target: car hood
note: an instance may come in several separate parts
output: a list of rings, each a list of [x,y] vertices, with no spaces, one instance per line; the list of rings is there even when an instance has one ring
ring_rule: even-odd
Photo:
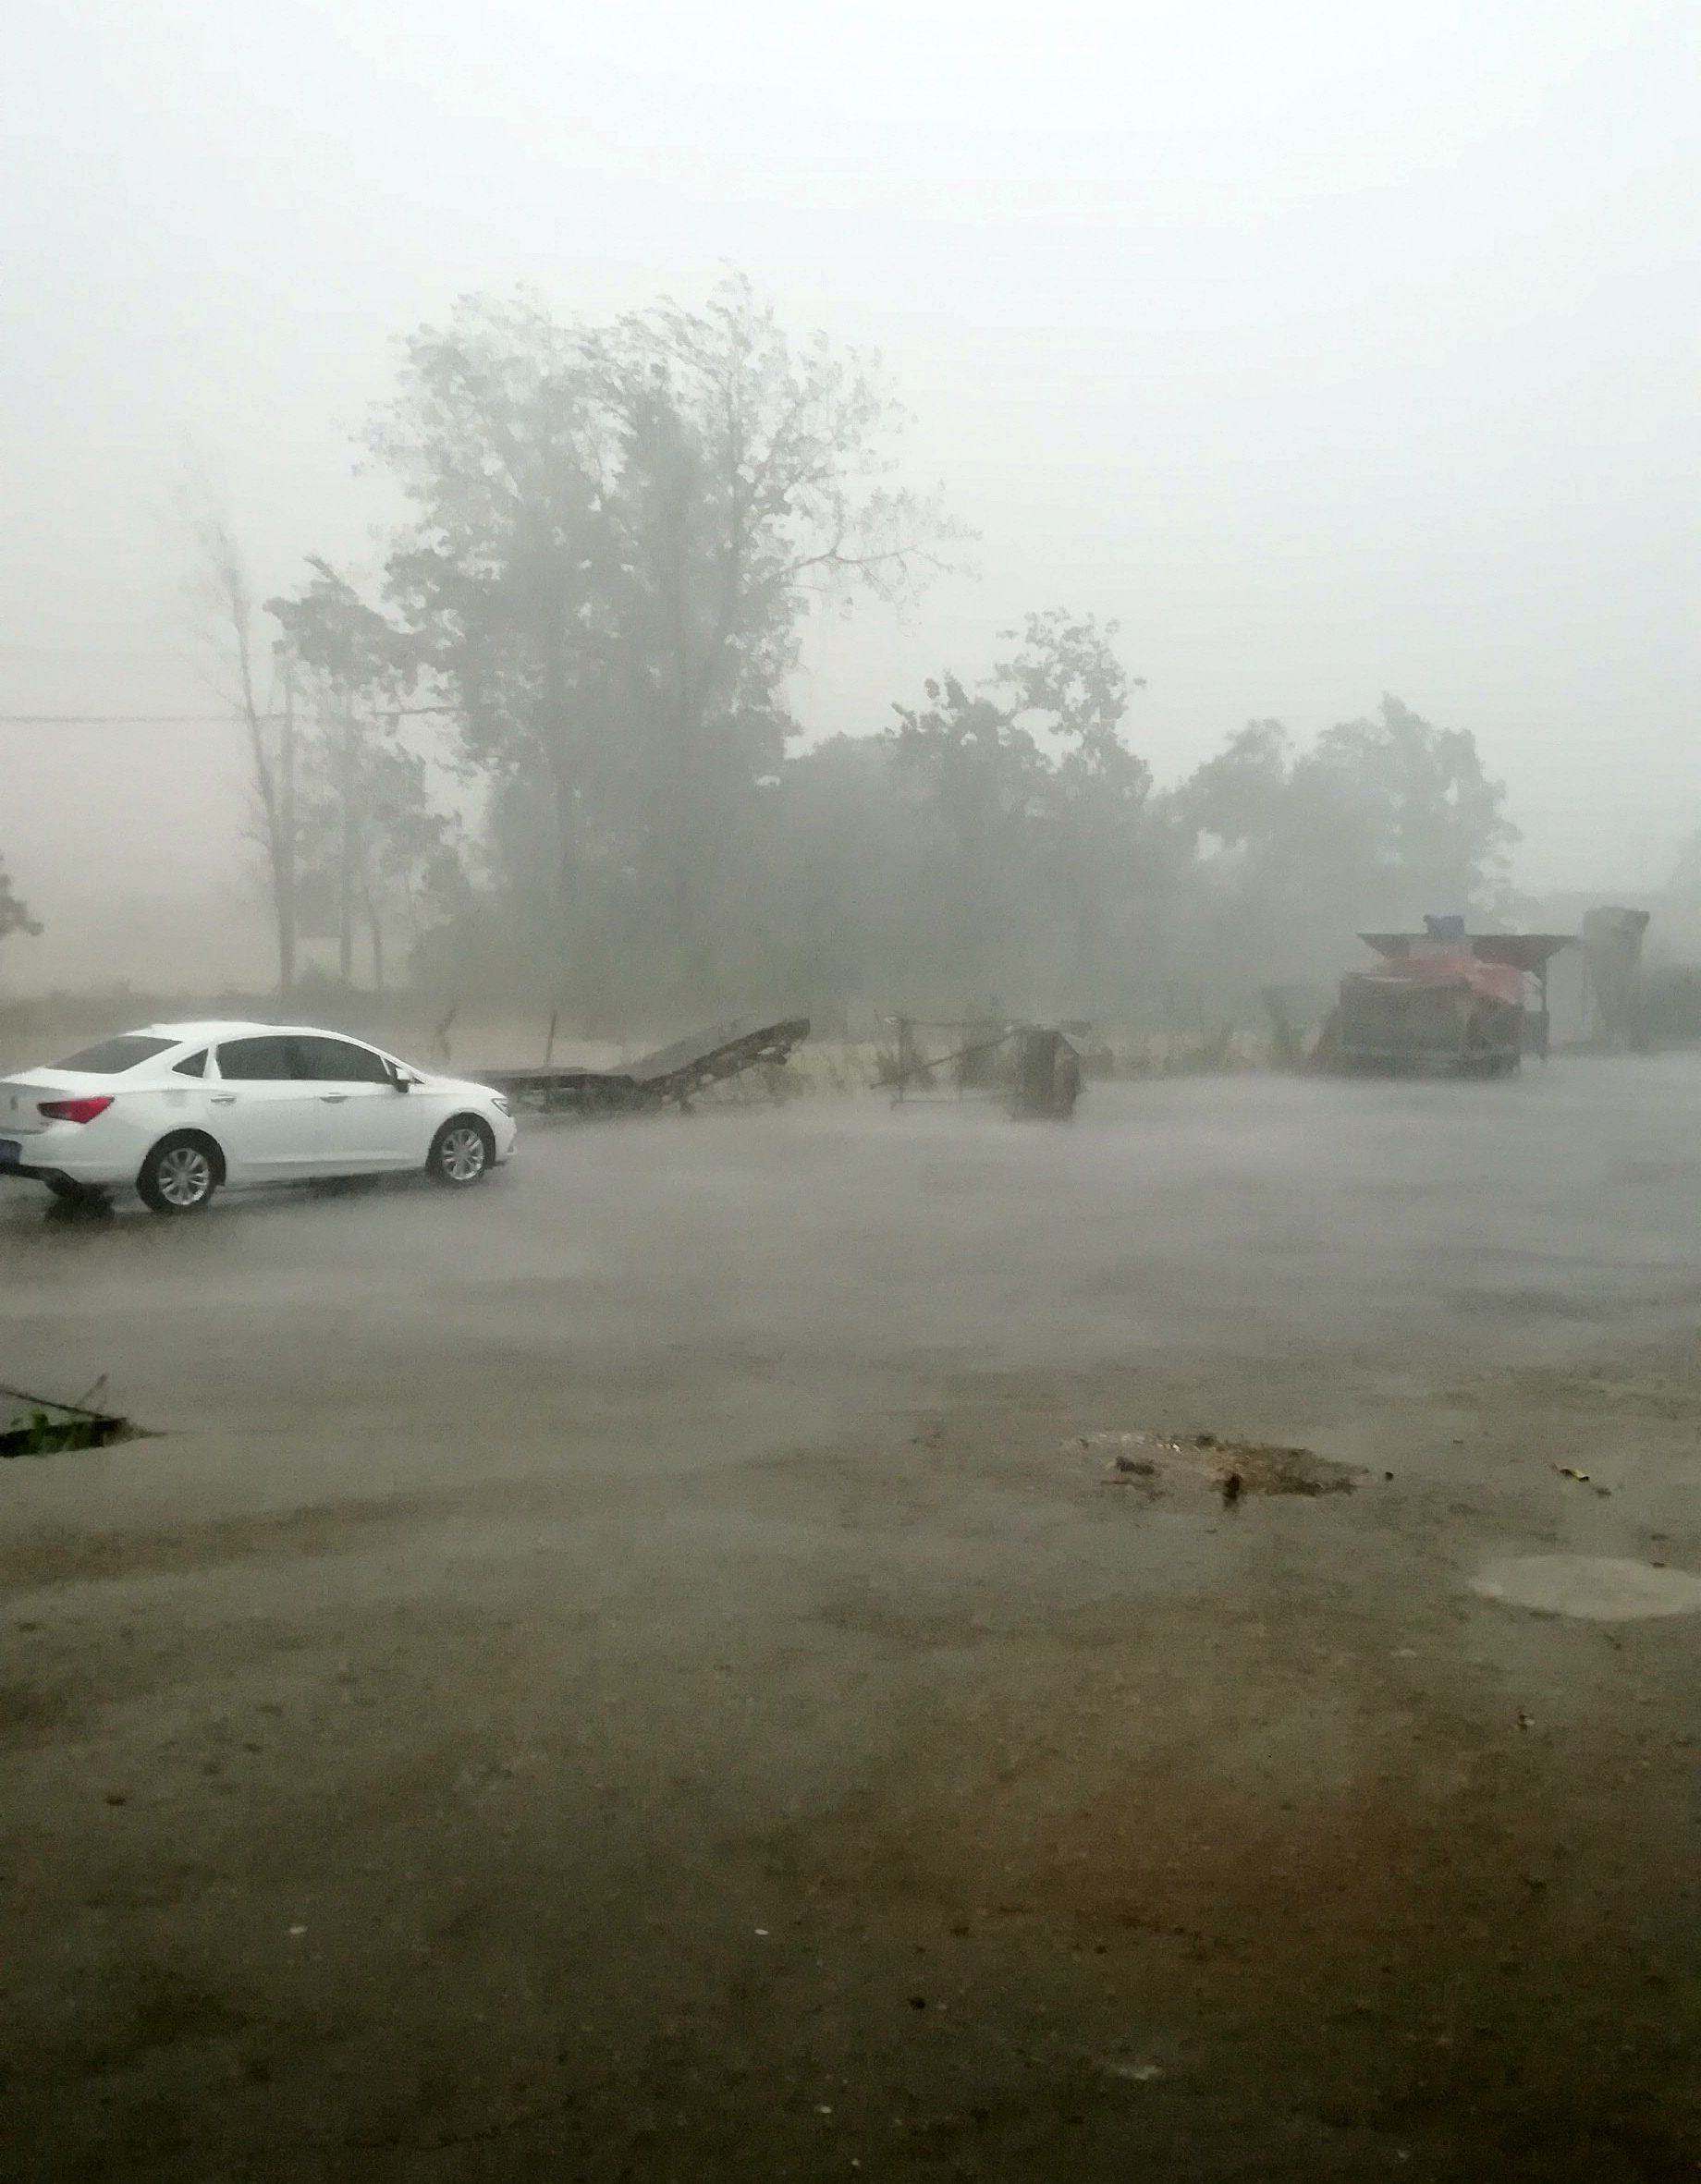
[[[415,1071],[420,1080],[419,1089],[433,1093],[488,1101],[503,1096],[495,1088],[477,1081],[422,1071]]]

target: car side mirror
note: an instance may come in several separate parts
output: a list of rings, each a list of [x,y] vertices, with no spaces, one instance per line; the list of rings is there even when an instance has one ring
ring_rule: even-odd
[[[393,1087],[398,1092],[407,1093],[411,1090],[414,1080],[411,1074],[398,1067],[392,1067],[390,1073],[390,1080]]]

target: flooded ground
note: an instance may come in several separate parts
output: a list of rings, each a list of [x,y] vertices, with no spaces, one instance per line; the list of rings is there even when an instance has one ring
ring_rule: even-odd
[[[1563,1061],[1507,1085],[1328,1085],[1256,1078],[1094,1089],[1072,1127],[1015,1126],[985,1109],[844,1102],[528,1133],[513,1171],[452,1203],[421,1188],[226,1200],[200,1222],[47,1223],[31,1192],[0,1198],[0,1382],[129,1417],[144,1437],[0,1464],[5,2174],[62,2180],[635,2178],[1678,2178],[1701,2165],[1698,1682],[1701,1530],[1698,1064]]]

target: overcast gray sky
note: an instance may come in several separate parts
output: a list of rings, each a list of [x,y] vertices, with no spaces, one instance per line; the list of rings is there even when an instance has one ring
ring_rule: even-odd
[[[819,631],[797,705],[814,728],[873,728],[935,668],[978,672],[1000,626],[1052,603],[1121,617],[1129,665],[1149,679],[1131,726],[1163,779],[1185,771],[1247,716],[1279,714],[1300,735],[1368,710],[1388,688],[1436,720],[1474,729],[1527,836],[1519,875],[1534,886],[1646,885],[1701,818],[1696,724],[1697,11],[1692,0],[1276,0],[1018,7],[986,0],[578,7],[529,0],[62,0],[18,14],[8,35],[0,351],[0,711],[157,711],[205,705],[186,659],[167,504],[187,448],[220,475],[263,585],[291,581],[304,551],[370,559],[374,486],[353,480],[349,434],[387,383],[394,337],[469,290],[531,283],[562,309],[598,317],[669,292],[694,300],[732,261],[800,327],[880,348],[914,417],[908,465],[981,532],[980,578],[940,589],[901,625],[872,614]],[[0,727],[0,845],[55,927],[37,969],[84,968],[92,904],[230,884],[235,755],[221,730]]]

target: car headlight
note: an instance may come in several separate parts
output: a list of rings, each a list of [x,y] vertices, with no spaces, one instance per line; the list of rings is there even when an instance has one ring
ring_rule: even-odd
[[[509,1102],[506,1097],[499,1095],[492,1095],[492,1105],[504,1116],[511,1116],[511,1109]]]

